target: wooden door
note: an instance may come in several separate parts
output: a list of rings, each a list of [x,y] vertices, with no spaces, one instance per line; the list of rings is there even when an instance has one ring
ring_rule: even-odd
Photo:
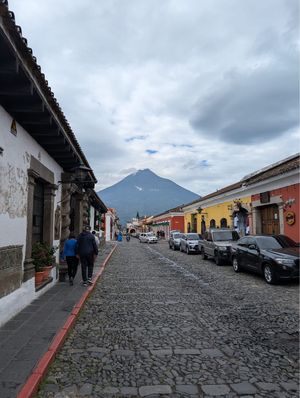
[[[267,235],[278,234],[280,233],[279,220],[279,210],[277,205],[270,205],[261,208],[261,215],[262,233]]]

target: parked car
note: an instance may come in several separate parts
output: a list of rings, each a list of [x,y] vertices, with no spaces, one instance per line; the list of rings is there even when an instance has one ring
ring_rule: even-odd
[[[146,243],[156,243],[158,242],[158,238],[155,236],[153,232],[149,232],[151,233],[147,233],[146,236]]]
[[[146,233],[139,233],[138,238],[140,243],[143,242],[145,242],[146,237]]]
[[[177,231],[173,232],[171,232],[169,240],[169,248],[175,250],[179,250],[180,248],[180,240],[183,235],[183,234]]]
[[[232,254],[231,247],[239,238],[237,231],[230,229],[210,229],[204,233],[203,240],[201,241],[201,245],[200,249],[203,259],[210,257],[214,258],[216,264],[221,265],[225,262],[231,262],[232,258]]]
[[[180,239],[180,247],[179,245],[180,251],[184,251],[188,254],[194,252],[198,253],[199,251],[199,242],[200,238],[198,234],[196,233],[186,233],[185,235],[184,233]]]
[[[158,239],[157,238],[152,232],[147,232],[149,233],[141,233],[139,236],[139,238],[140,242],[149,243],[157,243]]]
[[[170,230],[170,235],[173,233],[178,232],[176,233],[181,233],[181,231],[179,230]]]
[[[299,279],[299,267],[300,249],[298,244],[285,235],[256,235],[254,236],[246,236],[240,239],[237,244],[233,259],[233,268],[235,272],[239,272],[242,270],[249,270],[263,275],[266,282],[270,284],[276,283],[280,279]]]

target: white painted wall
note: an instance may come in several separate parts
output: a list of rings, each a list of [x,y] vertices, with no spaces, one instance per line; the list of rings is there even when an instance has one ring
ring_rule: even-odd
[[[27,192],[28,178],[27,171],[30,166],[30,156],[33,156],[54,173],[56,185],[61,178],[62,168],[56,162],[21,126],[17,124],[17,137],[10,132],[11,126],[12,118],[0,105],[0,146],[4,150],[2,155],[0,155],[0,247],[12,245],[23,245],[23,262],[25,257],[27,218]],[[8,319],[27,305],[40,294],[44,293],[52,285],[50,284],[39,293],[35,293],[34,280],[31,280],[22,285],[20,289],[0,299],[0,325],[3,319]],[[61,198],[61,186],[59,186],[54,199],[54,210]],[[54,245],[58,245],[59,241],[54,241]]]
[[[51,283],[47,284],[44,288],[37,292],[35,292],[35,282],[33,278],[22,284],[21,287],[10,294],[0,299],[0,327],[17,314],[22,310],[34,300],[43,294],[56,284],[56,268],[54,267],[51,272],[53,279]]]
[[[109,212],[105,214],[105,239],[106,241],[110,241],[111,239],[111,216],[110,212]]]
[[[95,208],[92,206],[90,206],[90,223],[91,231],[95,230],[94,229],[95,215]]]
[[[15,137],[10,131],[12,118],[0,105],[0,145],[4,150],[2,157],[0,154],[0,225],[6,228],[0,227],[0,246],[4,246],[16,244],[21,244],[25,245],[26,240],[27,212],[27,184],[28,180],[27,171],[30,166],[30,156],[32,155],[53,172],[55,176],[55,184],[61,179],[62,169],[38,143],[19,125],[17,125],[18,134]],[[56,193],[54,209],[61,196],[61,187],[61,185]]]

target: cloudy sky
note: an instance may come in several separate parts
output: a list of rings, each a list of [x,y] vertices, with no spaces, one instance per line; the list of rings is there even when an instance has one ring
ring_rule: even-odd
[[[298,73],[299,31],[299,0],[71,0],[9,0],[9,5],[44,73],[99,181],[96,190],[106,188],[138,169],[149,168],[160,176],[165,177],[201,195],[207,194],[238,180],[247,174],[282,159],[299,151]]]

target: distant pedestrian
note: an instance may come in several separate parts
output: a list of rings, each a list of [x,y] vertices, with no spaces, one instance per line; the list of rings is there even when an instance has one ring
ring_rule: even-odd
[[[83,231],[79,236],[77,240],[76,252],[79,257],[81,263],[82,277],[84,286],[87,286],[88,284],[92,284],[92,280],[94,264],[96,257],[98,254],[98,249],[94,235],[90,231],[90,226],[86,226]]]
[[[93,236],[94,235],[97,246],[99,249],[100,241],[96,233],[96,231],[92,231]]]
[[[74,235],[70,234],[69,238],[64,242],[63,258],[67,260],[66,261],[68,266],[68,270],[69,284],[72,285],[77,272],[77,269],[79,261],[76,255],[76,248],[77,240],[76,240]]]

